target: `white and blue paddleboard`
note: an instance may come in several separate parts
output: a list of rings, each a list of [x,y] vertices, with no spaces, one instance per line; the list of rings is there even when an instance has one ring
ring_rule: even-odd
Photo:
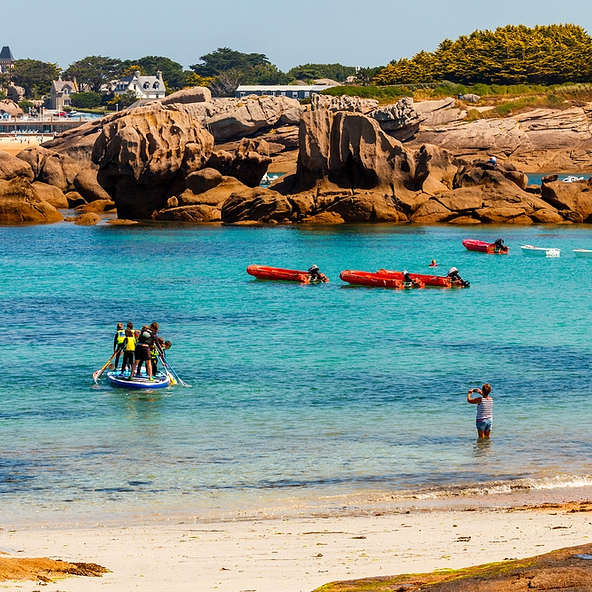
[[[157,372],[153,377],[152,382],[144,372],[141,376],[136,376],[131,380],[129,380],[129,373],[123,374],[114,370],[106,373],[107,378],[111,386],[116,388],[135,389],[152,389],[165,388],[169,386],[171,382],[169,376],[161,372]]]

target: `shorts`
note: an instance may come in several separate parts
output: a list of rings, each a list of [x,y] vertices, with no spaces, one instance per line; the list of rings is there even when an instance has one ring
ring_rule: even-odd
[[[135,361],[149,361],[151,358],[150,346],[142,344],[138,344],[135,349]]]
[[[483,432],[487,432],[491,431],[492,425],[492,418],[487,418],[483,419],[476,422],[476,425],[477,429]]]

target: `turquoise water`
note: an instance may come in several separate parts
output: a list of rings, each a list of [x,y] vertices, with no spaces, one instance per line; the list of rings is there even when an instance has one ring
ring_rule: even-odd
[[[592,483],[592,334],[590,330],[592,259],[575,259],[572,248],[592,248],[592,229],[587,227],[473,228],[388,226],[286,227],[78,227],[64,224],[44,227],[1,228],[0,280],[3,370],[0,403],[0,497],[3,517],[115,514],[186,511],[198,514],[269,504],[273,500],[373,492],[432,494],[444,491],[487,490]],[[174,342],[168,359],[190,387],[140,393],[94,385],[91,376],[110,356],[116,322],[132,320],[136,326],[155,320],[160,323],[162,336]],[[470,289],[401,291],[347,286],[337,277],[343,268],[373,270],[383,267],[428,273],[430,259],[437,258],[442,275],[454,264],[471,284]],[[324,286],[256,281],[244,272],[251,262],[304,269],[316,262],[332,281]],[[492,443],[485,446],[476,444],[475,407],[466,403],[466,390],[487,381],[494,385],[495,415]],[[512,249],[508,257],[466,252],[462,238],[495,239],[501,235]],[[528,258],[520,253],[520,243],[562,248],[561,259]]]

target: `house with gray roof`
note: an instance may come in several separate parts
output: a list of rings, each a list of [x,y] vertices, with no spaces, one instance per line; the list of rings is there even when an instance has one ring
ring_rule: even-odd
[[[72,81],[63,81],[60,75],[57,81],[53,80],[50,92],[49,108],[61,111],[65,107],[71,105],[71,94],[78,92],[78,86],[75,79]]]
[[[10,49],[8,46],[4,46],[0,51],[0,74],[4,74],[10,70],[14,67],[15,61]]]
[[[166,94],[165,84],[160,71],[157,71],[156,76],[142,76],[139,71],[135,71],[133,75],[124,77],[112,83],[110,91],[120,95],[127,93],[133,94],[139,99],[157,99],[164,98]]]

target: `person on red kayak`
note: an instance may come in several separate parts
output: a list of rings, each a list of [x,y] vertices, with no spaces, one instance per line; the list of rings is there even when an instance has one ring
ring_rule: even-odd
[[[308,277],[310,283],[324,283],[329,281],[327,277],[321,273],[317,265],[312,265],[308,270]]]
[[[451,267],[446,277],[454,283],[459,284],[464,287],[468,287],[470,284],[469,282],[462,279],[457,268],[455,267]]]
[[[505,253],[508,249],[508,247],[504,245],[504,243],[503,239],[499,238],[494,242],[494,247],[495,253]]]

